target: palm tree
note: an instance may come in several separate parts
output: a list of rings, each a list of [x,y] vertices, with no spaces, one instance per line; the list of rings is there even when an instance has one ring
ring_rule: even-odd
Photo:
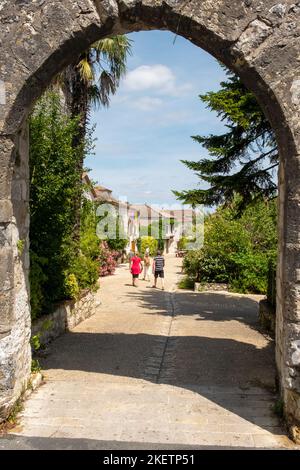
[[[68,110],[72,118],[78,118],[78,127],[73,139],[73,148],[82,154],[78,164],[78,197],[75,201],[75,216],[74,239],[78,241],[80,233],[81,182],[83,170],[84,150],[84,145],[87,129],[89,115],[92,108],[102,106],[109,106],[111,95],[115,94],[121,79],[126,73],[126,64],[127,58],[131,53],[131,41],[125,36],[117,36],[101,40],[95,43],[78,58],[74,63],[67,67],[62,76],[62,86],[65,97]]]

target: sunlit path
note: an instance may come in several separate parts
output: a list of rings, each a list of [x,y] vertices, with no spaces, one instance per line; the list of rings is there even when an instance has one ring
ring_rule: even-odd
[[[167,291],[154,290],[149,283],[140,280],[138,288],[131,287],[128,266],[121,266],[115,275],[102,279],[102,287],[99,293],[102,303],[96,315],[78,326],[75,330],[52,343],[50,353],[42,363],[46,382],[26,403],[19,425],[14,431],[20,440],[38,438],[44,447],[66,447],[77,439],[77,447],[103,447],[108,449],[164,446],[168,444],[174,447],[186,446],[239,447],[287,447],[291,445],[272,410],[276,398],[274,394],[274,378],[275,372],[273,343],[257,330],[257,297],[232,295],[224,293],[195,293],[186,291],[175,291],[176,281],[180,275],[180,260],[167,256]]]

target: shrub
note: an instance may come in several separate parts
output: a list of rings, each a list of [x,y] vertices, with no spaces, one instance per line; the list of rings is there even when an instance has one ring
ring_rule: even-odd
[[[181,237],[177,244],[178,251],[179,250],[185,250],[187,247],[188,241],[187,237],[183,237],[185,236]]]
[[[191,251],[187,253],[183,260],[183,267],[184,271],[188,276],[191,280],[199,282],[200,281],[201,269],[201,264],[200,260],[203,255],[201,250],[197,251]]]
[[[30,118],[30,211],[31,215],[30,234],[30,243],[32,252],[36,255],[36,259],[32,258],[32,265],[33,271],[39,270],[42,280],[38,285],[35,272],[30,277],[32,295],[31,299],[33,316],[37,316],[47,311],[53,303],[63,299],[65,294],[65,272],[70,272],[69,268],[73,254],[78,248],[73,238],[73,229],[75,221],[74,201],[81,190],[78,185],[78,164],[81,157],[81,152],[76,152],[72,145],[74,135],[77,131],[77,119],[72,119],[64,112],[59,94],[47,92],[37,103]],[[47,261],[41,263],[42,258]]]
[[[244,293],[266,293],[267,289],[268,261],[269,262],[268,258],[262,253],[250,253],[243,254],[238,254],[233,257],[234,261],[234,271],[230,277],[230,286],[233,291]]]
[[[276,202],[270,203],[259,202],[245,210],[241,217],[237,217],[235,208],[220,208],[213,214],[206,217],[205,224],[205,237],[203,249],[187,253],[183,262],[184,271],[192,280],[200,282],[227,282],[232,290],[243,293],[253,292],[266,294],[267,290],[267,280],[270,260],[276,257],[277,240],[276,229]]]
[[[41,366],[38,359],[32,359],[31,366],[31,372],[34,373],[32,374],[37,373],[41,371]]]
[[[185,277],[179,281],[178,286],[179,289],[185,289],[187,290],[194,289],[194,281],[190,278],[187,276]]]
[[[82,149],[74,148],[73,143],[74,136],[78,131],[78,119],[72,119],[65,111],[58,93],[49,91],[38,101],[30,118],[30,201],[31,223],[30,227],[31,261],[31,270],[30,274],[32,317],[35,318],[43,313],[48,313],[55,302],[70,298],[77,298],[79,293],[80,289],[94,288],[97,282],[99,265],[98,260],[100,252],[99,241],[96,235],[96,217],[93,205],[87,201],[82,204],[80,241],[74,237],[74,230],[76,211],[75,203],[83,193],[83,186],[78,176],[78,167],[81,163]],[[91,149],[90,133],[88,132],[84,147],[84,155]]]
[[[79,295],[80,289],[75,274],[72,273],[68,274],[66,272],[65,283],[64,281],[64,286],[66,297],[67,297],[71,299],[77,299]]]
[[[152,256],[155,256],[157,252],[158,248],[158,240],[150,236],[144,236],[140,238],[139,249],[141,256],[144,256],[146,249],[147,248],[149,248],[151,257]]]
[[[96,288],[97,283],[99,275],[99,260],[94,260],[88,257],[81,253],[75,258],[74,258],[73,262],[70,268],[71,270],[71,274],[75,275],[76,280],[80,289]]]
[[[110,275],[114,273],[117,265],[117,258],[119,255],[119,253],[115,251],[110,250],[108,246],[107,242],[101,242],[101,247],[99,261],[99,270],[100,276],[105,276]]]
[[[39,333],[33,336],[32,336],[30,341],[32,350],[34,352],[38,351],[41,347],[40,336],[42,335]]]

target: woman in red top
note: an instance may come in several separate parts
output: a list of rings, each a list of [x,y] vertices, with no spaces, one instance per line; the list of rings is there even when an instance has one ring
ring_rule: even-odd
[[[131,261],[131,265],[132,281],[132,285],[135,287],[137,287],[136,283],[136,279],[138,279],[139,275],[142,271],[143,267],[142,265],[141,258],[140,259],[137,252],[132,258]]]

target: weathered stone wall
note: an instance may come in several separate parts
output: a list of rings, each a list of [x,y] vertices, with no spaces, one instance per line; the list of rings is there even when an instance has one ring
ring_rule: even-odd
[[[75,326],[95,314],[96,310],[100,303],[98,295],[88,291],[77,301],[67,301],[59,304],[53,312],[33,322],[32,327],[32,335],[39,335],[39,339],[41,344],[45,345],[66,332],[72,330]]]
[[[25,125],[15,137],[14,147],[15,157],[15,164],[12,166],[10,149],[13,143],[6,141],[5,155],[1,155],[7,165],[1,174],[3,178],[3,185],[0,184],[3,196],[7,190],[6,198],[0,200],[0,232],[1,236],[0,259],[0,298],[1,302],[0,315],[0,419],[6,416],[9,410],[26,386],[31,369],[31,351],[29,342],[31,333],[30,322],[29,291],[28,281],[29,265],[29,241],[28,237],[29,227],[29,221],[28,204],[29,200],[28,147],[28,131]]]
[[[30,356],[28,352],[29,320],[27,269],[28,261],[27,220],[26,147],[26,132],[21,130],[33,102],[48,85],[51,79],[68,64],[75,60],[79,53],[96,40],[112,34],[151,29],[167,29],[183,36],[209,52],[237,72],[258,98],[276,133],[281,158],[280,181],[280,260],[278,268],[277,306],[277,362],[286,413],[290,422],[299,424],[300,392],[300,244],[299,240],[300,222],[300,0],[294,0],[161,0],[61,0],[34,1],[0,0],[0,79],[5,90],[5,104],[1,92],[0,117],[0,198],[1,218],[0,222],[1,258],[0,371],[0,408],[4,416],[29,371]],[[17,255],[17,240],[26,240],[22,256]]]

